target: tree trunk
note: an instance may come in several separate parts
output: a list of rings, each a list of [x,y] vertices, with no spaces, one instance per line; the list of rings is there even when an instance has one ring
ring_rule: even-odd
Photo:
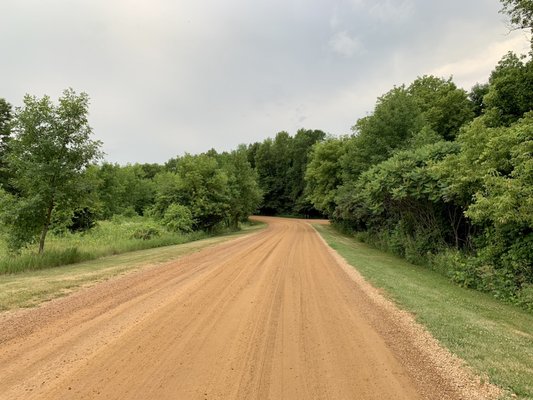
[[[46,237],[50,224],[51,220],[51,216],[54,206],[54,202],[52,201],[49,206],[47,210],[47,214],[44,226],[41,235],[39,245],[39,249],[38,253],[43,255],[44,250],[44,246]]]

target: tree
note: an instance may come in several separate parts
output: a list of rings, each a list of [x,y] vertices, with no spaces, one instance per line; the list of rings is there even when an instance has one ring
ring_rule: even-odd
[[[54,105],[47,95],[40,99],[29,95],[24,96],[24,106],[16,111],[13,123],[13,137],[10,143],[10,151],[7,157],[7,163],[13,174],[12,183],[19,194],[11,202],[10,212],[5,215],[11,232],[11,244],[15,247],[20,247],[30,242],[39,234],[39,254],[43,254],[47,233],[55,217],[69,218],[87,193],[86,181],[82,175],[89,164],[100,157],[99,142],[91,139],[92,131],[87,120],[89,101],[88,95],[84,93],[77,94],[71,88],[63,92],[58,105]]]
[[[262,205],[260,211],[264,214],[271,215],[288,213],[292,211],[290,194],[288,184],[288,172],[292,164],[290,151],[292,139],[287,132],[279,132],[274,139],[266,139],[259,147],[256,152],[255,163],[258,176],[259,184],[264,196]]]
[[[476,83],[472,88],[469,94],[469,98],[472,103],[473,107],[473,111],[476,117],[482,115],[485,109],[484,96],[488,93],[489,89],[489,84],[482,84]]]
[[[533,0],[501,0],[503,6],[500,12],[507,14],[510,18],[510,22],[514,25],[515,29],[533,29]],[[533,51],[533,36],[531,41]]]
[[[486,113],[491,119],[486,121],[492,126],[509,125],[515,122],[523,116],[523,114],[533,109],[533,61],[520,57],[510,52],[502,58],[492,73],[489,80],[489,89],[487,94],[483,98],[486,108]]]
[[[310,160],[307,166],[305,177],[306,185],[306,192],[309,200],[316,209],[328,216],[332,217],[336,206],[335,199],[337,194],[338,188],[342,183],[342,169],[340,164],[340,160],[345,150],[345,146],[346,138],[335,138],[331,137],[323,141],[315,144],[310,155]]]
[[[287,183],[292,204],[292,213],[298,215],[311,216],[318,213],[310,202],[305,192],[305,173],[309,160],[309,155],[314,144],[323,141],[326,135],[322,130],[311,130],[299,129],[292,140],[290,149],[292,164],[288,172]]]
[[[425,124],[425,120],[417,103],[404,86],[393,89],[378,99],[373,114],[360,119],[352,129],[355,135],[346,142],[346,151],[342,158],[341,162],[343,169],[343,181],[347,183],[356,181],[359,175],[372,166],[384,161],[396,150],[405,146],[411,137],[421,130]]]
[[[10,126],[10,122],[12,118],[12,106],[4,99],[0,97],[0,155],[5,151],[7,142],[9,138],[11,129]]]
[[[146,208],[153,203],[154,197],[154,190],[152,180],[147,178],[144,165],[137,164],[122,166],[105,162],[100,166],[93,166],[96,177],[100,202],[100,217],[106,219],[118,214],[133,213],[143,215]]]
[[[167,209],[161,220],[162,224],[170,230],[174,232],[187,233],[192,232],[194,222],[192,214],[190,210],[186,206],[174,203],[172,203]]]
[[[446,140],[453,140],[463,125],[474,118],[473,105],[469,100],[467,93],[463,89],[459,89],[451,79],[444,79],[433,76],[424,76],[418,78],[409,86],[408,91],[412,96],[418,107],[421,111],[428,126]]]
[[[5,159],[7,155],[8,145],[11,133],[12,106],[4,99],[0,98],[0,187],[4,187],[4,189],[9,189],[9,185],[8,180],[9,174],[6,167],[6,163]]]
[[[257,175],[256,171],[252,169],[247,157],[248,154],[246,146],[240,146],[237,150],[227,153],[218,156],[223,170],[228,178],[228,198],[229,208],[227,221],[229,226],[237,229],[239,221],[245,220],[256,211],[262,200],[262,194],[257,181]]]
[[[203,153],[195,156],[187,154],[182,157],[178,157],[172,160],[172,171],[167,171],[157,174],[154,179],[155,187],[155,202],[150,213],[157,218],[162,218],[173,203],[185,206],[190,210],[194,223],[193,228],[197,230],[211,230],[227,217],[230,209],[228,187],[228,177],[225,171],[220,167],[215,156]]]

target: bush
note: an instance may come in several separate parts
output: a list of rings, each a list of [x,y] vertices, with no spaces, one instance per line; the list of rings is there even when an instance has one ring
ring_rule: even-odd
[[[194,220],[191,212],[188,207],[180,204],[172,203],[167,209],[164,214],[161,222],[167,229],[173,232],[177,232],[188,233],[193,231]]]
[[[523,308],[530,311],[533,311],[533,284],[526,284],[518,291],[517,298],[517,304]]]

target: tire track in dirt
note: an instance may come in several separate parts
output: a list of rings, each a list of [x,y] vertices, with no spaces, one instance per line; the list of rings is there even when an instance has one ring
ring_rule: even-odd
[[[390,343],[392,337],[382,335],[369,316],[372,312],[357,285],[342,268],[310,225],[300,220],[261,218],[270,225],[263,231],[209,248],[164,265],[146,269],[92,287],[34,309],[0,315],[0,398],[7,399],[245,399],[461,399],[461,393],[430,365],[421,365],[416,375],[405,364],[402,354]]]

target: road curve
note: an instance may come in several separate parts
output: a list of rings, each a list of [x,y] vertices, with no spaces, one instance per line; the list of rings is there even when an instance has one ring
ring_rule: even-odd
[[[449,398],[458,398],[440,377],[424,376],[423,383],[415,376],[403,357],[390,343],[395,334],[392,326],[387,339],[371,320],[372,311],[355,283],[338,264],[328,248],[310,225],[303,220],[263,218],[270,226],[260,232],[212,247],[164,265],[150,268],[108,281],[37,308],[0,316],[0,399],[251,399],[404,399],[445,398],[429,390],[446,390]]]

